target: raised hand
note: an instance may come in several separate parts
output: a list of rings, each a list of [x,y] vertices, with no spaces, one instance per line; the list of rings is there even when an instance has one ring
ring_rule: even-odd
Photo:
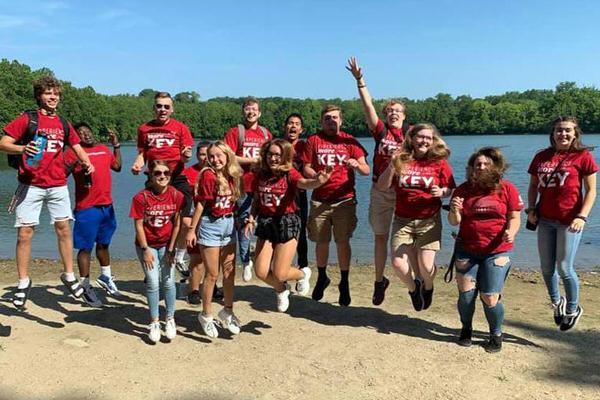
[[[108,132],[108,136],[109,142],[112,146],[116,146],[119,145],[119,141],[117,133],[111,129],[108,129],[107,132]]]
[[[355,57],[351,57],[348,61],[348,66],[346,66],[346,69],[351,72],[355,79],[358,80],[362,78],[362,70],[358,65],[357,61]]]

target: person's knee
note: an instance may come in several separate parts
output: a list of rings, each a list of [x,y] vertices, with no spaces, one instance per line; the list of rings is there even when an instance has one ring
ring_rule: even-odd
[[[63,220],[59,221],[55,221],[54,225],[57,236],[61,239],[65,238],[66,237],[70,237],[71,233],[70,225],[69,224],[69,220]]]
[[[491,308],[496,306],[498,304],[500,296],[499,294],[480,294],[481,301],[487,306]]]
[[[33,227],[25,226],[18,228],[17,239],[17,244],[18,244],[22,245],[31,243],[32,238],[34,233],[34,231]]]
[[[474,300],[476,299],[476,288],[472,288],[467,290],[461,291],[459,293],[459,302],[461,302],[465,304],[469,304]]]
[[[279,269],[274,269],[273,271],[273,275],[274,279],[280,282],[282,282],[286,280],[288,271],[287,270]]]

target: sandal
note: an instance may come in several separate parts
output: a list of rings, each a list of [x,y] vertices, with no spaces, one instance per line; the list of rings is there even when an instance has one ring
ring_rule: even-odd
[[[70,281],[67,280],[65,275],[64,273],[60,275],[60,278],[64,285],[66,286],[68,290],[74,297],[79,298],[81,297],[84,291],[84,289],[80,282],[77,279]]]
[[[29,285],[25,288],[20,289],[17,287],[12,300],[13,305],[18,309],[21,310],[25,309],[25,305],[28,298],[28,296],[32,286],[32,281],[30,277],[29,281]]]

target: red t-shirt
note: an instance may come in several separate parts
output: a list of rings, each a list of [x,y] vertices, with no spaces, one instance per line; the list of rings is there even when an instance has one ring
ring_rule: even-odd
[[[42,188],[49,188],[63,186],[67,185],[67,178],[64,163],[63,149],[64,145],[64,134],[62,124],[58,116],[47,116],[38,111],[38,127],[37,132],[45,132],[47,139],[47,143],[43,153],[42,158],[37,166],[30,166],[26,164],[26,155],[22,154],[22,159],[18,171],[18,179],[21,183]],[[11,137],[18,141],[26,134],[29,121],[28,114],[24,113],[4,127],[4,131]],[[69,123],[69,141],[68,145],[72,146],[80,143],[80,139],[75,129]]]
[[[305,150],[302,155],[302,162],[311,164],[312,169],[318,172],[325,169],[328,166],[333,166],[333,171],[330,180],[312,192],[312,198],[317,201],[334,202],[355,197],[355,183],[354,170],[346,166],[347,159],[358,159],[367,155],[366,151],[354,137],[344,132],[340,131],[338,135],[333,136],[329,136],[321,132],[311,136],[307,140]]]
[[[195,193],[195,189],[196,183],[198,179],[198,176],[200,172],[204,166],[204,164],[197,163],[187,168],[181,173],[187,178],[188,183],[192,189],[192,193]]]
[[[376,127],[371,133],[376,142],[379,141],[378,146],[374,149],[373,166],[373,181],[376,182],[381,174],[385,171],[396,149],[399,149],[404,140],[404,133],[401,128],[387,128],[382,120],[378,120]]]
[[[301,171],[302,171],[303,165],[302,157],[304,152],[306,151],[306,140],[299,139],[296,142],[293,146],[294,148],[293,165],[296,170]]]
[[[401,218],[422,219],[431,218],[439,211],[442,203],[440,198],[432,196],[430,193],[432,186],[446,187],[452,189],[456,186],[452,173],[451,167],[446,160],[438,160],[416,159],[408,163],[405,167],[405,173],[401,176],[394,178],[392,186],[396,189],[396,198],[395,215]]]
[[[143,219],[143,226],[148,246],[155,248],[160,248],[168,245],[173,232],[175,215],[181,209],[184,199],[182,194],[173,187],[168,186],[166,191],[161,194],[154,194],[150,189],[145,189],[137,193],[133,198],[130,213],[130,217],[136,219]]]
[[[285,214],[294,213],[297,209],[295,198],[299,180],[303,178],[301,174],[296,169],[292,168],[288,173],[280,176],[275,176],[271,174],[255,173],[252,185],[252,191],[258,198],[258,214],[265,216],[281,216]]]
[[[75,154],[71,149],[66,151],[64,157],[66,166],[74,166],[73,173],[75,184],[75,197],[76,201],[75,210],[80,210],[89,208],[95,206],[112,204],[112,186],[111,167],[116,161],[115,157],[108,147],[102,144],[96,144],[92,146],[81,146],[87,154],[96,171],[92,174],[92,184],[90,188],[84,186],[84,171]]]
[[[224,141],[232,150],[237,156],[251,158],[260,158],[260,148],[265,142],[273,137],[269,130],[267,130],[268,139],[265,139],[265,135],[259,127],[255,129],[245,128],[244,141],[241,145],[238,142],[239,131],[237,126],[230,129],[224,136]],[[243,180],[243,190],[247,193],[251,192],[252,177],[249,173],[251,167],[247,164],[242,166],[244,171]]]
[[[199,181],[195,201],[204,203],[204,213],[215,217],[219,217],[230,214],[234,211],[236,204],[232,197],[233,194],[232,189],[233,182],[229,181],[229,186],[228,191],[220,192],[217,177],[215,173],[212,169],[206,169],[199,178]]]
[[[184,168],[184,164],[181,153],[186,146],[193,146],[194,142],[189,128],[181,122],[174,119],[170,119],[167,123],[163,125],[154,120],[143,124],[138,128],[138,134],[137,145],[138,151],[143,151],[144,158],[149,166],[153,160],[160,160],[167,161],[171,172],[175,175],[179,174]]]
[[[459,197],[464,198],[458,237],[461,241],[461,246],[465,251],[482,254],[493,254],[512,250],[514,244],[505,242],[502,238],[507,226],[509,213],[513,211],[520,211],[524,205],[517,188],[510,182],[502,179],[500,189],[495,191],[484,191],[480,189],[471,187],[468,183],[461,184],[453,193],[452,197]]]
[[[580,152],[557,152],[552,148],[548,148],[536,154],[529,167],[528,174],[537,175],[539,182],[538,188],[540,203],[540,215],[544,218],[557,221],[568,226],[581,210],[583,201],[582,188],[582,181],[584,177],[598,172],[598,167],[591,153],[587,149]],[[566,156],[566,160],[560,165],[559,170],[555,173],[550,182],[548,180],[560,162]]]

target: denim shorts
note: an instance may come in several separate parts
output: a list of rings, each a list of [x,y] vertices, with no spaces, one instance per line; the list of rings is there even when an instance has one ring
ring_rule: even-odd
[[[117,227],[114,209],[112,205],[106,205],[104,206],[96,206],[80,210],[75,210],[74,214],[75,220],[73,231],[73,245],[75,249],[91,250],[96,243],[108,246]]]
[[[476,282],[476,286],[480,293],[489,295],[501,293],[506,279],[512,264],[511,252],[504,252],[486,255],[469,253],[461,250],[457,250],[455,260],[456,273],[472,279]]]
[[[231,215],[216,218],[208,215],[205,215],[201,217],[197,233],[197,240],[200,245],[211,247],[221,247],[236,243],[236,233],[233,215]]]
[[[46,203],[50,215],[51,225],[57,221],[72,220],[73,218],[71,210],[70,199],[67,186],[44,188],[19,183],[17,201],[18,202],[15,211],[16,221],[14,227],[29,226],[34,226],[39,224],[39,218],[43,203]]]

